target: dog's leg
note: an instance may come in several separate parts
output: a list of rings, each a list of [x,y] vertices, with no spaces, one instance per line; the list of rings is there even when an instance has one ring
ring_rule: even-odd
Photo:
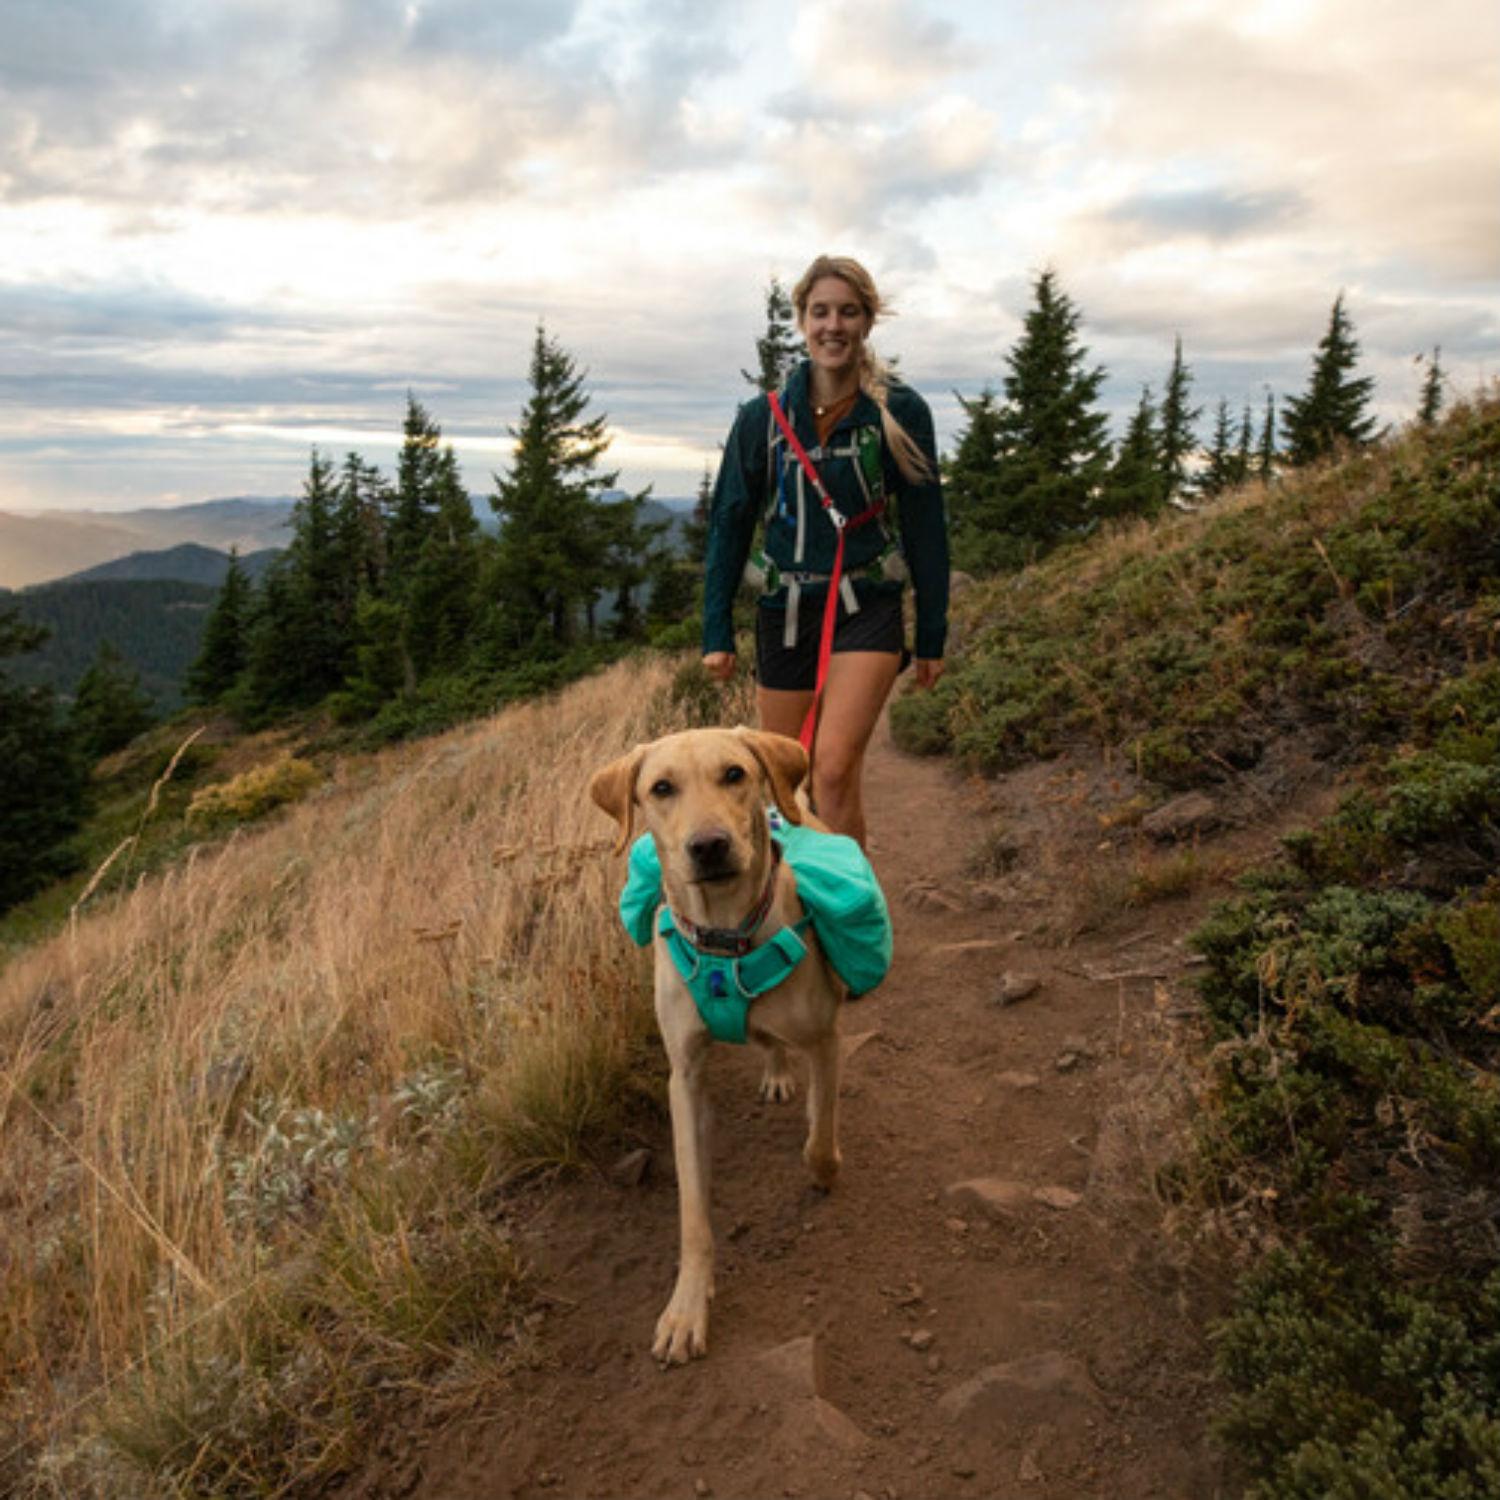
[[[704,1073],[709,1046],[708,1033],[700,1031],[680,1038],[668,1048],[672,1066],[669,1093],[680,1210],[680,1257],[677,1281],[671,1299],[658,1320],[652,1352],[657,1359],[673,1365],[705,1355],[707,1348],[708,1304],[713,1295],[713,1245],[709,1211],[709,1122]]]
[[[795,1096],[796,1084],[786,1047],[778,1040],[763,1034],[754,1037],[766,1055],[766,1067],[759,1088],[759,1097],[766,1102],[785,1103]]]
[[[841,1166],[841,1157],[838,1145],[838,1102],[841,1052],[837,1031],[830,1031],[807,1049],[810,1065],[808,1104],[809,1132],[803,1153],[804,1159],[815,1184],[824,1190],[832,1187]]]

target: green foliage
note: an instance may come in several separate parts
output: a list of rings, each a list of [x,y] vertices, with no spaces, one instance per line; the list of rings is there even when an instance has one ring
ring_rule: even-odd
[[[322,776],[310,762],[287,755],[246,772],[228,781],[207,786],[195,794],[187,810],[187,821],[198,825],[223,826],[252,821],[284,805],[301,799],[321,783]]]
[[[1446,373],[1440,366],[1440,347],[1434,347],[1430,361],[1423,361],[1419,356],[1419,362],[1426,363],[1426,373],[1424,377],[1417,418],[1420,424],[1427,427],[1434,425],[1444,405]]]
[[[953,481],[948,498],[957,564],[983,572],[1018,566],[1067,538],[1084,534],[1098,521],[1108,460],[1107,417],[1096,407],[1105,370],[1086,367],[1087,351],[1078,341],[1080,315],[1048,269],[1035,281],[1035,304],[1026,316],[1022,336],[1007,356],[1003,406],[997,412],[988,391],[967,408],[970,422],[948,476]]]
[[[1110,468],[1106,488],[1097,507],[1099,513],[1111,516],[1149,516],[1159,512],[1166,500],[1166,484],[1163,473],[1162,441],[1150,388],[1145,387]]]
[[[247,633],[251,602],[250,584],[235,548],[230,550],[228,570],[205,626],[201,648],[187,675],[186,684],[189,698],[196,703],[215,703],[231,690],[247,665]]]
[[[14,685],[3,666],[9,659],[35,649],[43,639],[43,631],[24,622],[13,606],[0,605],[0,913],[11,907],[73,864],[67,842],[83,820],[84,776],[69,735],[49,689]]]
[[[1374,387],[1374,377],[1357,377],[1352,374],[1360,351],[1340,293],[1333,306],[1327,331],[1318,346],[1307,390],[1300,396],[1287,397],[1283,421],[1288,460],[1294,466],[1307,464],[1334,453],[1342,445],[1358,446],[1370,442],[1377,426],[1367,409]]]
[[[1257,763],[1269,741],[1291,723],[1314,726],[1347,754],[1392,741],[1430,701],[1451,718],[1453,732],[1476,736],[1500,714],[1476,687],[1433,699],[1434,683],[1455,682],[1469,669],[1493,684],[1485,658],[1500,570],[1500,409],[1462,406],[1433,430],[1215,512],[1169,520],[1153,533],[1061,552],[1020,576],[976,587],[958,605],[968,639],[936,698],[893,705],[892,728],[912,747],[953,750],[981,769],[1001,769],[1083,739],[1125,751],[1146,775],[1171,788],[1209,783]]]
[[[1159,448],[1160,468],[1164,499],[1170,500],[1184,491],[1187,479],[1186,460],[1196,447],[1195,424],[1202,410],[1188,404],[1192,376],[1183,359],[1181,337],[1175,338],[1173,363],[1165,384],[1161,415]]]
[[[117,648],[107,642],[101,646],[92,666],[79,682],[69,716],[71,732],[79,752],[92,763],[129,743],[154,722],[150,699],[141,686],[139,674],[130,669]]]
[[[759,391],[768,392],[782,388],[799,358],[801,346],[796,329],[795,311],[790,295],[774,275],[768,283],[766,295],[766,331],[755,343],[757,368],[755,372],[741,370],[743,378]]]

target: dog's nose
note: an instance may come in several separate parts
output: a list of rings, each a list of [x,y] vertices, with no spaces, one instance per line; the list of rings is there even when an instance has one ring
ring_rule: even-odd
[[[731,848],[731,839],[727,831],[717,828],[707,828],[699,831],[690,836],[685,846],[696,870],[701,874],[710,874],[723,871],[729,863]]]

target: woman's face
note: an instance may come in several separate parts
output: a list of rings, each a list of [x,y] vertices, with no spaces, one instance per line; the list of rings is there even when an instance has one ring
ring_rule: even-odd
[[[842,374],[857,366],[862,347],[872,322],[852,287],[840,277],[828,276],[817,280],[810,290],[805,309],[798,322],[813,364],[831,374]]]

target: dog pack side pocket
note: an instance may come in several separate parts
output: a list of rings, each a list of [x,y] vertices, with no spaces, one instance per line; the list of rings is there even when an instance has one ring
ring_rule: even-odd
[[[627,933],[636,946],[646,947],[653,941],[654,918],[663,899],[660,863],[654,841],[649,834],[642,834],[632,844],[629,855],[626,881],[619,899],[620,917]]]

